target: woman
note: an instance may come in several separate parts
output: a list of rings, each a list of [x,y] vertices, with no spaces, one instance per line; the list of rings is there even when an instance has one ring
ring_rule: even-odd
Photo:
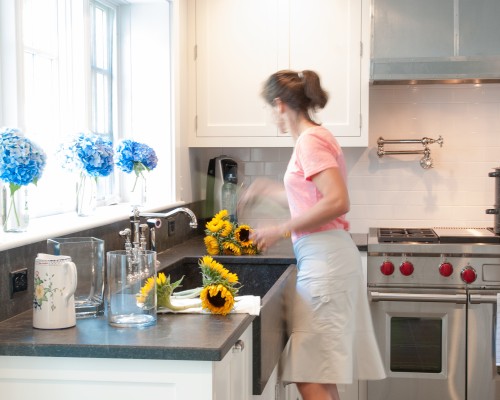
[[[349,226],[345,216],[350,206],[346,180],[346,170],[342,150],[331,133],[314,120],[314,112],[327,104],[328,96],[321,86],[319,77],[313,70],[297,72],[287,70],[274,73],[266,81],[262,94],[267,103],[271,105],[278,128],[283,132],[290,132],[296,143],[284,177],[285,191],[280,192],[268,181],[258,180],[244,193],[240,201],[242,207],[257,196],[274,197],[288,203],[291,218],[283,224],[254,230],[252,238],[263,251],[281,238],[291,237],[298,267],[296,292],[294,296],[291,335],[283,354],[281,365],[281,379],[284,384],[295,382],[303,400],[339,400],[337,384],[350,384],[355,379],[381,379],[386,377],[374,335],[363,279],[360,255],[348,232]]]

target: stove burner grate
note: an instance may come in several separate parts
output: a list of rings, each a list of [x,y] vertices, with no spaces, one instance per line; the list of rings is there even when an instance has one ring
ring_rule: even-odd
[[[439,242],[439,238],[433,230],[428,228],[378,228],[378,242],[417,242],[434,243]]]

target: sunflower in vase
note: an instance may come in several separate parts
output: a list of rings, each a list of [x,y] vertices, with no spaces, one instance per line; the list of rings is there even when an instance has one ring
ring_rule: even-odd
[[[213,255],[252,255],[259,254],[259,250],[250,238],[250,234],[252,230],[250,226],[245,224],[239,224],[236,222],[231,222],[228,211],[224,209],[218,212],[206,225],[204,243],[206,247],[208,254]]]

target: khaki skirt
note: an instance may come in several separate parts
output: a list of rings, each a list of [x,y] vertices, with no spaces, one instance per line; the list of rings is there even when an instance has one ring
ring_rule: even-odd
[[[280,362],[281,377],[282,383],[301,382],[340,384],[349,384],[356,380],[369,380],[384,379],[385,372],[376,340],[368,304],[366,287],[364,283],[360,253],[348,233],[342,230],[332,230],[310,234],[298,239],[294,246],[298,269],[296,290],[292,297],[291,306],[288,311],[290,336]]]

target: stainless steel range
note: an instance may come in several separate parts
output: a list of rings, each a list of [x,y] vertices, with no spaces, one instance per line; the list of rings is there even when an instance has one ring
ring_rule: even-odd
[[[378,342],[385,363],[388,379],[381,381],[368,382],[368,400],[500,400],[500,378],[496,355],[496,327],[497,295],[500,291],[500,236],[485,228],[433,228],[415,229],[393,228],[371,228],[369,232],[367,274],[368,293]]]

